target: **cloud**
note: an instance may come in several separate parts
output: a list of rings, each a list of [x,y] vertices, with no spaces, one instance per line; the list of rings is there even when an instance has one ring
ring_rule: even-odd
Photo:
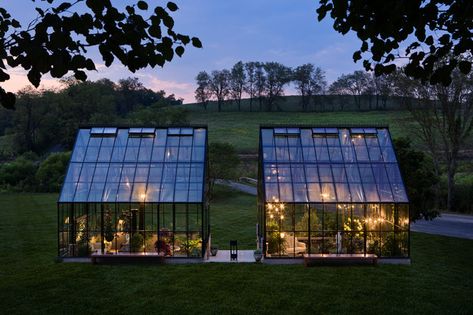
[[[17,69],[8,69],[7,72],[10,76],[10,80],[2,83],[1,86],[7,91],[12,92],[16,92],[26,87],[34,87],[29,81],[27,77],[27,71],[23,69],[15,68]],[[58,79],[54,79],[47,75],[42,78],[40,86],[38,89],[57,89],[62,87],[62,83]]]
[[[185,82],[180,82],[169,80],[162,80],[150,74],[136,74],[143,82],[146,87],[156,91],[160,90],[164,90],[168,95],[173,94],[178,98],[183,98],[185,103],[195,102],[194,93],[195,87],[193,83]]]

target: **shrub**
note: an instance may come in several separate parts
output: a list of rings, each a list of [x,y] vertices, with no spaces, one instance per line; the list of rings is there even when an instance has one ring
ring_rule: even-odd
[[[65,176],[68,164],[70,157],[70,152],[63,153],[54,153],[49,155],[40,165],[36,174],[36,179],[38,183],[38,189],[43,192],[59,192]]]
[[[398,138],[393,141],[401,171],[410,201],[410,210],[411,220],[415,220],[421,218],[432,219],[438,215],[438,212],[435,208],[435,201],[436,199],[434,186],[438,183],[439,179],[435,174],[432,162],[424,152],[416,150],[411,147],[411,141],[406,138]]]
[[[37,168],[37,164],[30,158],[33,157],[31,154],[26,154],[19,157],[13,161],[5,163],[0,166],[0,185],[4,190],[25,191],[34,191],[36,184],[34,173],[35,175]]]

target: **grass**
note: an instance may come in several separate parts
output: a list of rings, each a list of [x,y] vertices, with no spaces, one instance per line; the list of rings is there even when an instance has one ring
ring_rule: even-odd
[[[473,292],[472,264],[473,258],[473,241],[415,233],[412,236],[412,266],[336,267],[305,268],[299,265],[277,266],[250,264],[214,264],[153,266],[149,265],[118,265],[114,266],[64,263],[55,263],[56,247],[56,194],[0,194],[0,308],[3,314],[46,313],[130,313],[191,314],[264,313],[270,314],[309,313],[420,314],[473,314],[471,299]],[[255,197],[219,188],[219,195],[212,203],[211,214],[214,238],[220,245],[234,238],[249,244],[254,240]]]
[[[207,124],[209,128],[209,142],[229,142],[233,144],[239,152],[253,153],[257,153],[258,147],[259,124],[307,124],[312,125],[328,123],[339,124],[350,124],[357,123],[370,125],[374,123],[389,124],[393,137],[408,136],[412,133],[410,129],[415,124],[407,111],[372,111],[370,112],[334,112],[318,113],[310,112],[306,113],[300,112],[219,112],[190,112],[189,116],[191,123],[198,124]]]

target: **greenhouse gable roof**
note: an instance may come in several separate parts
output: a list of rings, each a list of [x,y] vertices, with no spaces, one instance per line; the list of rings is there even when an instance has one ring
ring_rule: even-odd
[[[353,203],[376,202],[389,203],[398,202],[407,204],[408,200],[388,128],[384,127],[315,127],[303,126],[299,127],[263,126],[260,129],[260,160],[262,164],[262,173],[264,196],[266,202],[273,201],[295,203],[319,202],[330,203]]]
[[[79,129],[65,181],[60,195],[59,202],[159,202],[163,203],[184,202],[198,203],[203,202],[203,197],[205,174],[207,131],[206,127],[162,128],[132,128],[110,127],[92,127]]]

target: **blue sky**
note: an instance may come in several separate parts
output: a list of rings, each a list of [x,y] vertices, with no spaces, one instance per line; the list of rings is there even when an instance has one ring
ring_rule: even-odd
[[[211,0],[175,0],[180,9],[173,14],[175,21],[175,31],[199,37],[204,46],[201,50],[189,46],[182,58],[177,57],[163,68],[144,69],[134,74],[130,73],[122,66],[116,63],[108,68],[99,65],[98,72],[88,73],[91,80],[105,77],[115,80],[129,76],[138,76],[146,86],[155,90],[162,89],[185,99],[185,102],[193,102],[194,80],[197,73],[202,70],[210,71],[218,69],[229,68],[238,61],[276,61],[292,67],[309,62],[324,69],[329,82],[337,78],[340,74],[354,71],[362,68],[361,63],[353,63],[352,54],[359,46],[359,42],[354,35],[341,36],[331,28],[332,20],[328,19],[321,23],[316,20],[317,0],[227,0],[223,1]],[[35,16],[34,5],[30,0],[7,1],[1,4],[22,22],[26,23]],[[10,90],[16,90],[27,83],[24,72],[14,70],[11,82],[3,85]],[[44,87],[57,85],[57,81],[46,77],[44,81]],[[149,5],[165,5],[166,1],[157,1],[149,0]],[[92,51],[90,56],[100,64],[104,62]],[[293,88],[289,87],[286,94],[294,94]]]

